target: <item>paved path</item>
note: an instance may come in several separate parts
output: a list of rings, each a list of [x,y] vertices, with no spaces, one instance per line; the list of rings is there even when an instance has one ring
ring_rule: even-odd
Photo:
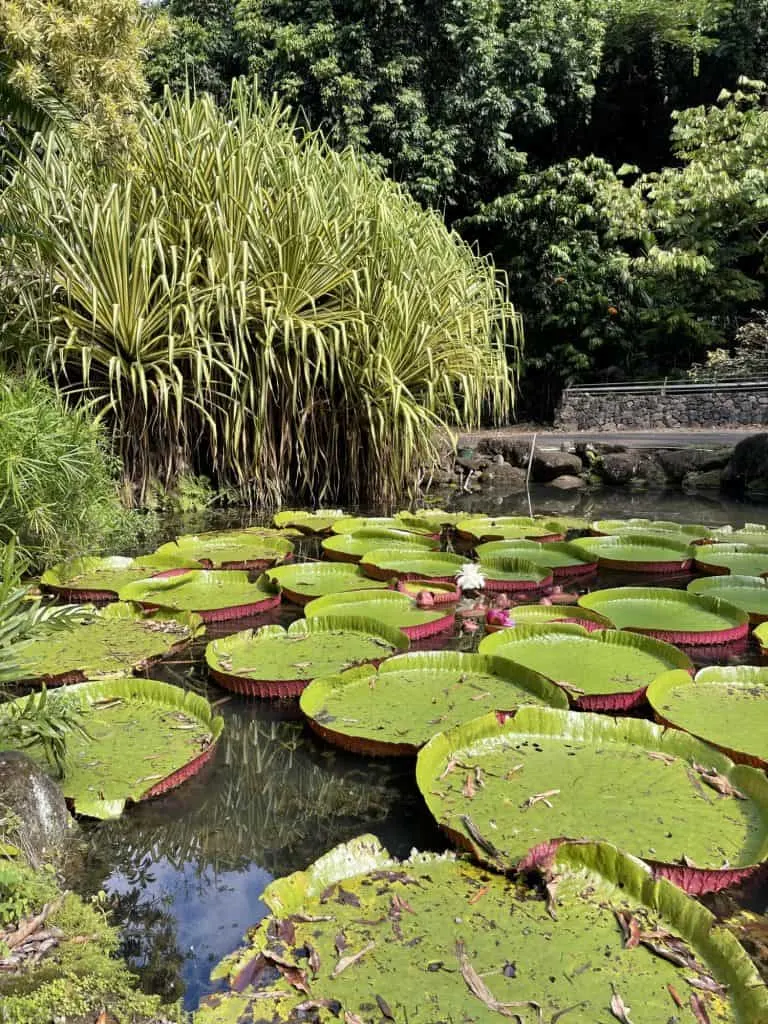
[[[537,433],[536,448],[559,448],[563,445],[570,446],[580,443],[619,445],[632,449],[687,448],[713,448],[734,445],[745,438],[766,430],[766,427],[714,430],[677,430],[594,432],[563,432],[544,429]],[[482,439],[502,438],[511,441],[517,440],[530,444],[535,432],[529,429],[521,430],[506,428],[498,430],[488,430],[460,435],[459,443],[475,445]]]

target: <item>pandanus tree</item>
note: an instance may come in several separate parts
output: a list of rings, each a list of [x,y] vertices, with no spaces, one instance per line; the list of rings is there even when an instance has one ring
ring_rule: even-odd
[[[277,103],[267,103],[239,81],[225,110],[206,97],[175,97],[141,112],[132,169],[100,169],[52,146],[28,152],[0,203],[0,216],[27,226],[24,237],[6,236],[4,256],[35,281],[20,297],[28,339],[64,391],[95,406],[108,422],[139,500],[153,476],[168,482],[192,464],[262,502],[278,502],[291,493],[304,499],[392,499],[406,481],[435,460],[435,432],[445,424],[472,425],[506,415],[512,403],[521,341],[520,322],[492,265],[446,229],[438,215],[423,208],[349,150],[337,154],[317,135],[301,133]]]

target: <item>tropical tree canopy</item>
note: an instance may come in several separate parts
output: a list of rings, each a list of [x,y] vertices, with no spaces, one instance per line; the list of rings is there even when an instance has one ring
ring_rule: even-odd
[[[167,483],[192,466],[263,500],[278,501],[292,492],[306,499],[388,499],[435,457],[434,430],[444,424],[476,425],[484,414],[503,418],[510,410],[521,339],[519,320],[490,264],[405,193],[349,150],[333,152],[317,134],[302,134],[276,103],[266,103],[241,81],[226,108],[186,94],[140,112],[132,173],[106,167],[94,173],[92,163],[51,143],[29,153],[0,201],[0,214],[26,231],[5,237],[3,260],[28,282],[18,298],[17,351],[36,354],[72,400],[89,401],[109,425],[139,500],[152,477]]]

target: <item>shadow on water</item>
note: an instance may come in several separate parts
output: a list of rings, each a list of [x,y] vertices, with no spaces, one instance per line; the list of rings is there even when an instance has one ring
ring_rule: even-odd
[[[335,750],[315,738],[303,725],[297,702],[258,702],[227,694],[207,681],[202,655],[204,646],[199,644],[184,656],[157,667],[151,675],[206,694],[226,720],[226,728],[213,761],[196,777],[162,798],[130,808],[118,821],[82,824],[83,844],[69,883],[86,895],[105,890],[123,934],[123,953],[139,971],[145,988],[192,1008],[215,987],[208,979],[211,966],[239,944],[245,931],[267,913],[259,895],[272,879],[303,868],[333,846],[363,832],[374,832],[394,856],[405,857],[413,849],[445,850],[445,842],[426,811],[414,782],[412,761],[372,760]],[[582,515],[588,518],[643,516],[708,523],[768,522],[768,507],[662,492],[601,491],[595,496],[553,497],[551,489],[539,488],[532,495],[534,513]],[[527,497],[487,493],[446,497],[442,504],[470,512],[527,514]],[[759,651],[752,641],[739,646],[689,649],[696,664],[759,663]],[[209,637],[269,623],[289,624],[302,610],[285,604],[269,615],[218,625]],[[168,524],[168,533],[248,524],[252,520],[242,511]],[[747,907],[764,915],[768,898],[764,885],[734,902],[721,900],[712,908],[730,915]],[[745,942],[765,943],[754,957],[768,963],[765,919],[746,920]],[[641,583],[637,576],[606,574],[589,582],[589,588]],[[441,640],[439,646],[473,650],[479,637],[458,634]],[[320,552],[317,540],[301,540],[299,557],[317,557]],[[654,580],[654,585],[685,587],[690,577]],[[428,641],[413,648],[438,646]]]

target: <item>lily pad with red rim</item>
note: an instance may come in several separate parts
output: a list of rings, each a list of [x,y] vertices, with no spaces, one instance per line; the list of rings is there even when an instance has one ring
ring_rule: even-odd
[[[330,742],[352,751],[372,756],[413,756],[436,732],[475,718],[485,708],[504,708],[509,712],[523,704],[536,704],[567,708],[568,700],[562,690],[538,673],[500,658],[466,653],[429,651],[405,654],[385,661],[378,669],[363,667],[315,680],[301,695],[300,705],[312,728]]]
[[[353,534],[365,529],[375,529],[392,530],[418,536],[428,536],[434,534],[436,530],[413,524],[407,524],[401,519],[397,517],[376,517],[348,516],[344,515],[332,525],[332,534]]]
[[[304,510],[286,510],[276,513],[273,520],[275,527],[280,528],[294,528],[306,534],[323,534],[331,532],[334,525],[345,514],[343,510],[327,510],[323,509],[312,512]]]
[[[463,513],[451,513],[441,509],[428,509],[424,508],[413,512],[405,511],[398,512],[395,517],[397,521],[403,524],[404,528],[422,530],[432,533],[439,533],[445,527],[454,526],[457,521],[463,517]]]
[[[95,611],[89,620],[66,631],[41,632],[32,639],[14,645],[10,650],[11,661],[19,669],[16,681],[25,685],[39,685],[56,686],[104,676],[142,670],[171,653],[177,652],[204,631],[201,617],[189,612],[178,612],[167,609],[147,612],[132,604],[113,603]]]
[[[753,634],[760,646],[762,655],[764,656],[768,655],[768,623],[762,623],[755,627]]]
[[[649,687],[647,696],[659,723],[685,731],[720,750],[737,763],[751,765],[758,768],[768,768],[768,668],[742,665],[738,666],[710,666],[699,671],[694,677],[674,671],[661,674]]]
[[[690,570],[693,563],[693,557],[688,541],[639,533],[629,533],[625,535],[576,538],[571,544],[586,556],[598,560],[600,567],[628,572],[663,573],[680,573]]]
[[[383,589],[386,583],[372,579],[357,565],[324,561],[322,562],[302,562],[266,571],[265,576],[275,585],[279,587],[285,599],[299,605],[303,605],[316,598],[335,593]]]
[[[151,554],[133,558],[122,556],[109,556],[105,557],[89,556],[72,559],[54,566],[44,572],[40,580],[41,589],[69,602],[99,604],[117,600],[120,589],[129,582],[147,577],[170,568],[201,568],[200,562],[181,556]]]
[[[706,595],[694,594],[669,588],[624,587],[600,590],[580,596],[578,605],[603,615],[617,628],[643,633],[671,643],[690,646],[728,643],[747,636],[749,629],[749,618],[746,612],[725,601]]]
[[[576,623],[588,631],[612,628],[612,623],[602,615],[584,608],[573,605],[548,605],[532,604],[530,605],[516,605],[507,610],[514,625],[508,626],[496,625],[486,620],[486,632],[491,633],[515,627],[519,625],[532,625],[552,623]]]
[[[439,548],[439,543],[427,537],[402,530],[388,529],[377,527],[366,527],[353,533],[337,534],[323,540],[321,544],[325,557],[331,560],[357,563],[365,553],[371,550],[384,547],[391,548],[414,549],[420,551],[431,551]]]
[[[743,948],[706,908],[663,879],[655,879],[646,865],[605,843],[561,844],[531,885],[486,871],[463,858],[414,852],[406,862],[392,859],[375,836],[361,836],[328,852],[304,871],[273,881],[261,896],[271,914],[249,931],[246,945],[226,958],[214,971],[214,979],[226,979],[227,989],[207,998],[197,1013],[198,1024],[233,1024],[252,1016],[276,1024],[298,1020],[309,1012],[315,1021],[377,1022],[383,1020],[420,1024],[511,1019],[519,1024],[566,1024],[569,1017],[580,1024],[618,1020],[664,1022],[681,1012],[673,996],[689,1005],[693,995],[709,1020],[725,1024],[757,1024],[768,1018],[768,992]]]
[[[667,536],[671,538],[676,538],[691,543],[711,536],[713,531],[708,527],[697,524],[685,524],[672,521],[654,520],[643,518],[629,518],[627,519],[607,519],[593,521],[590,526],[591,531],[597,535],[625,535],[629,533],[636,533]]]
[[[201,696],[163,682],[132,677],[124,677],[82,683],[48,692],[44,698],[51,703],[65,703],[80,710],[86,735],[74,730],[68,733],[64,777],[58,783],[77,814],[102,819],[119,817],[127,802],[136,802],[165,793],[192,776],[210,759],[223,728],[223,719],[213,715],[210,703]],[[0,718],[26,701],[42,699],[43,694],[31,694],[0,707]],[[26,753],[47,768],[46,756],[39,744],[23,747]]]
[[[763,549],[740,543],[719,543],[698,546],[695,550],[695,565],[697,570],[712,574],[726,574],[757,576],[768,575],[768,548]]]
[[[360,565],[367,576],[375,580],[388,581],[394,578],[405,580],[423,579],[452,584],[456,572],[460,571],[466,560],[458,555],[442,552],[412,552],[401,549],[384,547],[373,549],[365,553]]]
[[[280,593],[263,574],[254,580],[248,572],[236,570],[198,570],[161,578],[154,578],[135,581],[121,588],[120,600],[133,601],[146,608],[170,608],[182,611],[194,611],[206,622],[224,621],[261,613],[276,607],[280,604]]]
[[[762,577],[738,575],[719,575],[693,580],[686,589],[691,593],[720,598],[747,612],[751,623],[756,624],[768,620],[768,580]]]
[[[315,599],[305,606],[306,618],[331,615],[359,615],[376,620],[403,631],[412,640],[420,640],[452,628],[455,621],[454,609],[419,607],[415,599],[403,593],[389,590],[376,590],[362,593],[344,592]]]
[[[563,541],[566,533],[559,524],[527,517],[516,517],[512,516],[494,517],[477,515],[459,519],[455,524],[458,535],[466,539],[476,541],[486,541],[516,539],[537,539],[543,542],[550,541]]]
[[[522,593],[529,591],[539,591],[553,583],[552,569],[546,568],[535,562],[519,558],[496,555],[489,555],[478,564],[477,568],[484,578],[483,590]]]
[[[759,547],[768,547],[768,526],[764,524],[745,523],[742,527],[735,529],[730,526],[719,527],[711,532],[712,542],[743,543]]]
[[[693,673],[693,662],[673,645],[638,634],[609,630],[590,632],[575,624],[550,623],[538,625],[524,625],[498,632],[484,638],[479,645],[479,653],[510,660],[542,674],[564,688],[579,709],[593,711],[626,711],[644,704],[647,686],[661,673],[674,669]]]
[[[493,541],[478,545],[475,551],[482,565],[491,559],[501,557],[522,559],[550,569],[556,579],[589,574],[596,571],[598,563],[597,558],[591,556],[569,542],[553,542],[544,544],[531,540]]]
[[[295,548],[289,539],[275,535],[266,535],[247,530],[237,531],[233,530],[181,536],[157,549],[156,555],[170,558],[177,557],[194,560],[208,568],[227,568],[247,570],[261,570],[291,560]]]
[[[410,641],[401,631],[378,621],[358,616],[324,616],[297,620],[286,629],[279,626],[266,626],[258,630],[248,630],[212,641],[206,648],[206,661],[212,677],[225,688],[248,695],[279,698],[297,696],[314,678],[339,672],[360,664],[376,664],[394,654],[407,651]]]
[[[459,600],[461,593],[455,583],[438,583],[431,581],[419,579],[415,580],[398,580],[394,589],[399,592],[416,599],[420,593],[429,593],[433,599],[436,605],[454,604]]]
[[[492,713],[436,736],[418,753],[417,783],[431,812],[452,840],[499,869],[533,862],[553,841],[562,837],[608,841],[652,864],[656,870],[692,892],[716,891],[755,874],[768,856],[768,779],[757,769],[735,764],[723,754],[689,735],[637,719],[523,706],[513,717]]]

